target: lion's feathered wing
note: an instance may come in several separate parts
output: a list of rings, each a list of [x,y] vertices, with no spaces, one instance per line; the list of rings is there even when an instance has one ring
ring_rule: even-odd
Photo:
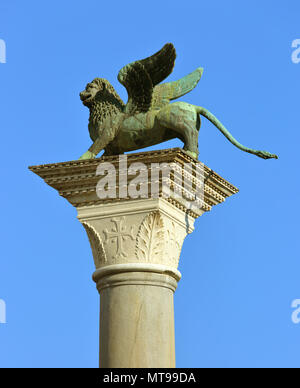
[[[145,59],[133,62],[125,66],[119,71],[118,78],[120,82],[126,89],[128,93],[128,101],[124,110],[125,113],[132,114],[160,109],[171,101],[180,97],[191,91],[198,83],[202,75],[203,69],[198,67],[194,72],[176,81],[160,84],[172,71],[174,67],[176,56],[176,52],[173,44],[167,43],[162,49],[153,55]]]
[[[152,99],[151,110],[156,110],[161,109],[165,105],[169,104],[171,100],[179,98],[188,93],[196,87],[201,78],[203,72],[203,68],[198,67],[195,71],[176,81],[161,84],[156,86],[153,91]]]
[[[153,91],[154,87],[166,78],[172,72],[174,65],[176,56],[176,52],[173,44],[167,42],[162,49],[153,55],[145,59],[133,62],[125,66],[119,71],[118,78],[119,82],[126,88],[128,95],[128,101],[125,108],[125,113],[132,114],[142,112],[147,112],[151,107]]]

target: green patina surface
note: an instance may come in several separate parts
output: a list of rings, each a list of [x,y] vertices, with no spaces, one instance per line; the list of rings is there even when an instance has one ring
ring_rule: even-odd
[[[169,42],[157,53],[145,59],[133,62],[125,66],[119,71],[118,79],[128,92],[128,100],[126,106],[110,83],[106,79],[97,78],[87,85],[84,91],[79,94],[84,105],[88,107],[90,111],[89,124],[88,128],[93,143],[89,150],[82,155],[80,159],[94,158],[104,149],[106,155],[115,155],[155,145],[174,138],[179,138],[184,144],[184,148],[191,157],[198,158],[198,137],[202,116],[212,122],[230,142],[241,150],[265,159],[278,157],[266,151],[255,150],[244,146],[238,142],[215,116],[205,108],[183,102],[170,102],[191,91],[198,84],[203,72],[203,68],[198,68],[190,74],[174,82],[160,83],[171,74],[175,63],[176,53],[173,45]]]

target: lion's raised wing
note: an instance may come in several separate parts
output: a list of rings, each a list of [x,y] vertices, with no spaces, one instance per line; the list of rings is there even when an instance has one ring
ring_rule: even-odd
[[[203,72],[203,68],[198,67],[195,71],[180,79],[176,81],[161,84],[156,86],[153,91],[152,101],[151,106],[151,110],[159,109],[168,104],[172,100],[176,99],[186,94],[195,88],[201,78]]]
[[[166,78],[172,72],[174,65],[176,56],[176,52],[173,44],[167,42],[162,49],[153,55],[145,59],[133,62],[125,66],[119,71],[118,78],[119,82],[126,88],[128,95],[128,101],[125,108],[125,113],[133,114],[140,112],[146,112],[151,108],[153,90],[155,86]]]

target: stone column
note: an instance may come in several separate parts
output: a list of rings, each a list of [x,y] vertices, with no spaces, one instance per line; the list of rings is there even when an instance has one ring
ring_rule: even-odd
[[[137,161],[145,166],[144,173],[139,175],[139,184],[148,186],[149,191],[144,198],[129,196],[136,178],[127,176],[124,160],[120,163],[119,156],[30,167],[30,169],[41,177],[77,208],[79,220],[85,229],[91,246],[96,270],[93,277],[100,295],[100,366],[109,368],[118,367],[141,367],[152,368],[175,367],[174,311],[173,302],[173,295],[181,276],[177,269],[182,245],[186,235],[193,231],[194,220],[214,205],[223,201],[229,196],[237,192],[237,189],[207,167],[202,164],[203,199],[192,207],[190,205],[195,186],[201,184],[194,172],[198,164],[180,149],[146,152],[127,155],[127,167],[133,166]],[[117,183],[117,197],[100,199],[97,193],[97,184],[102,177],[97,176],[97,167],[104,162],[110,162],[115,168]],[[158,190],[155,194],[151,193],[151,173],[164,162],[172,167],[172,173],[165,177],[158,174],[156,183]],[[178,177],[185,178],[185,185],[178,197]],[[166,193],[164,189],[166,184],[172,189]],[[188,170],[183,169],[185,164],[190,165]]]
[[[126,368],[137,367],[171,367],[175,367],[175,349],[174,326],[173,295],[180,277],[180,273],[165,266],[150,264],[119,264],[107,269],[98,269],[93,276],[101,296],[100,313],[100,367],[122,367]]]
[[[192,232],[192,226],[186,231],[185,214],[167,201],[158,198],[97,205],[92,208],[78,208],[78,217],[85,228],[92,248],[96,268],[93,277],[101,296],[100,311],[100,367],[175,367],[174,315],[173,310],[173,295],[181,275],[177,269],[181,247],[187,232]],[[194,223],[190,218],[190,226]]]

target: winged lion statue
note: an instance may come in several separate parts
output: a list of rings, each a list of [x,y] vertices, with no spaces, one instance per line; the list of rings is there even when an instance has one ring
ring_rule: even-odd
[[[104,149],[104,155],[116,155],[154,145],[178,137],[184,144],[184,149],[192,158],[198,158],[198,137],[200,126],[200,116],[203,116],[215,125],[230,142],[241,150],[265,159],[278,157],[268,152],[248,148],[239,143],[214,115],[205,108],[180,101],[171,103],[170,102],[188,93],[198,84],[203,72],[203,68],[198,68],[190,74],[176,81],[161,83],[164,79],[170,75],[174,67],[176,52],[172,43],[166,43],[162,49],[150,57],[133,62],[125,66],[119,71],[118,80],[126,88],[128,95],[128,100],[125,105],[113,87],[107,80],[100,78],[95,78],[92,82],[88,83],[84,91],[80,93],[81,102],[89,108],[90,112],[88,128],[93,144],[79,159],[87,159],[94,158]]]

